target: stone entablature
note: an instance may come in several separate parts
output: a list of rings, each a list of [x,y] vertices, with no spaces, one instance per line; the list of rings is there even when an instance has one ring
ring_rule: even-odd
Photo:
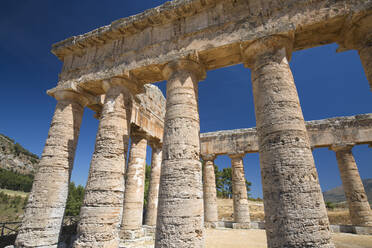
[[[311,121],[307,121],[306,126],[309,136],[312,148],[327,147],[337,144],[372,144],[372,114],[363,114],[359,115],[346,117],[340,117]],[[205,133],[201,133],[201,154],[204,155],[212,154],[217,155],[229,154],[238,152],[247,153],[253,153],[258,152],[258,144],[256,128],[249,128],[245,129],[241,129],[221,131]]]
[[[131,99],[127,99],[128,101],[132,101],[131,108],[131,115],[130,122],[132,127],[138,131],[142,132],[149,140],[153,140],[161,143],[163,138],[164,120],[166,99],[158,87],[152,84],[148,84],[143,86],[143,92],[135,95]],[[96,112],[95,117],[99,119],[102,109],[105,97],[105,93],[99,96],[95,96],[83,91],[82,89],[75,84],[73,88],[72,92],[76,92],[88,99],[87,107]],[[50,96],[54,97],[57,91],[57,87],[47,92]]]
[[[100,85],[100,81],[116,77],[133,78],[132,84],[139,88],[146,83],[151,83],[165,79],[161,72],[165,64],[172,60],[190,57],[196,57],[203,63],[207,70],[215,69],[236,64],[243,63],[242,52],[249,43],[260,38],[278,34],[291,34],[294,38],[293,47],[294,51],[337,42],[341,44],[341,50],[359,48],[345,45],[347,35],[345,29],[349,30],[358,25],[359,20],[369,23],[368,17],[372,11],[372,0],[357,0],[353,1],[345,0],[334,1],[328,0],[306,1],[282,1],[266,0],[262,1],[232,0],[175,0],[146,11],[140,14],[117,20],[108,25],[82,35],[72,37],[53,45],[52,51],[64,62],[59,81],[58,87],[71,88],[77,83],[84,90],[93,95],[99,95],[103,93]]]

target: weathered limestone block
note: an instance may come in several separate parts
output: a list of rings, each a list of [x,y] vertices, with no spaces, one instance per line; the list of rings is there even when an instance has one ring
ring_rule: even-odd
[[[133,104],[132,109],[131,124],[136,126],[139,131],[146,133],[146,137],[150,137],[154,140],[158,140],[161,142],[163,135],[163,130],[165,110],[165,98],[161,91],[157,86],[150,84],[145,84],[143,87],[145,91],[144,93],[138,94],[135,96],[136,100]]]
[[[125,234],[126,231],[141,229],[142,225],[143,215],[144,187],[145,183],[146,150],[147,146],[147,141],[143,134],[137,133],[131,134],[131,145],[128,165],[126,174],[125,179],[126,177],[124,199],[123,217],[121,227],[120,238],[124,239],[126,235]]]
[[[204,220],[207,225],[212,227],[217,226],[216,224],[218,220],[217,203],[217,196],[215,178],[214,163],[215,155],[211,155],[209,156],[201,156],[204,162],[203,173],[203,188],[204,210]]]
[[[80,215],[80,221],[78,225],[78,237],[74,244],[74,248],[83,247],[118,247],[119,243],[119,238],[118,233],[122,215],[124,187],[124,175],[126,159],[126,153],[129,137],[129,131],[128,127],[130,119],[130,101],[126,102],[126,98],[130,98],[130,94],[125,87],[124,88],[119,80],[111,80],[111,82],[104,82],[103,86],[106,92],[104,105],[100,120],[98,131],[96,138],[95,150],[92,158],[84,200]]]
[[[248,202],[247,188],[246,188],[244,168],[243,161],[244,154],[230,154],[231,161],[232,165],[232,189],[233,193],[234,221],[236,223],[250,223],[250,216]]]
[[[345,27],[345,31],[344,33],[343,40],[339,42],[341,46],[341,50],[354,49],[358,51],[366,76],[370,86],[372,92],[372,15],[370,14],[366,16],[361,16],[353,18],[350,25]]]
[[[331,147],[335,152],[341,176],[343,187],[348,205],[352,224],[358,226],[372,226],[372,213],[362,181],[360,177],[356,163],[354,157],[352,153],[352,145],[336,145]]]
[[[160,186],[156,236],[155,247],[176,247],[180,248],[187,247],[204,247],[204,236],[202,175],[200,159],[200,142],[199,137],[200,129],[198,107],[198,82],[204,78],[205,72],[202,65],[189,60],[179,60],[168,63],[164,70],[165,78],[167,78],[167,96],[163,146],[163,157]]]
[[[151,226],[155,226],[156,224],[158,204],[158,200],[160,180],[161,169],[162,157],[162,149],[160,145],[156,144],[151,144],[152,149],[151,170],[148,198],[147,205],[145,221],[145,225]]]
[[[74,159],[84,107],[88,101],[82,96],[74,92],[61,91],[56,93],[55,96],[58,101],[52,121],[40,163],[37,169],[31,193],[26,208],[22,224],[15,243],[16,247],[57,247],[58,240],[62,223],[68,192],[68,187]]]
[[[269,248],[280,247],[334,247],[331,240],[330,229],[326,210],[320,187],[311,149],[294,80],[287,60],[290,56],[292,43],[291,38],[280,36],[273,36],[260,39],[250,44],[244,53],[246,60],[246,65],[252,69],[252,79],[256,118],[264,202],[266,234]]]

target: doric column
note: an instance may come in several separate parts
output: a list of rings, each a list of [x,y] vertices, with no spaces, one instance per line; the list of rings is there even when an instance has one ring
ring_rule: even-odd
[[[119,243],[119,236],[118,236],[123,204],[124,182],[124,176],[126,156],[124,151],[127,149],[129,136],[129,126],[131,106],[130,94],[119,79],[113,79],[109,82],[104,81],[103,86],[106,93],[105,99],[96,138],[95,149],[91,162],[89,174],[85,192],[84,200],[80,215],[80,221],[78,225],[78,237],[74,244],[74,247],[118,247]]]
[[[265,224],[268,246],[269,248],[280,247],[334,247],[331,240],[330,229],[326,210],[320,187],[307,132],[294,80],[287,60],[291,53],[292,39],[282,36],[271,36],[254,41],[245,49],[244,54],[247,66],[252,69],[252,80],[259,149],[265,213]]]
[[[351,18],[352,21],[346,26],[342,36],[341,41],[339,41],[340,47],[338,51],[353,49],[358,51],[368,81],[372,92],[372,15],[361,17],[355,18]]]
[[[84,107],[87,103],[86,99],[77,93],[68,91],[60,91],[55,93],[55,97],[58,101],[52,121],[42,156],[35,177],[31,193],[26,208],[22,224],[15,243],[17,247],[57,247],[58,240],[64,214],[68,191],[68,187],[74,159]]]
[[[250,218],[248,199],[244,169],[243,160],[244,154],[230,154],[229,157],[231,158],[232,170],[232,189],[233,193],[234,221],[236,223],[245,223],[245,228],[249,228]]]
[[[145,174],[146,158],[147,140],[142,133],[131,133],[131,143],[130,152],[127,170],[125,177],[126,178],[125,187],[124,200],[123,217],[122,219],[120,237],[123,239],[132,239],[131,233],[138,230],[142,229],[144,196]]]
[[[214,163],[215,155],[203,155],[202,158],[204,162],[203,173],[203,190],[204,196],[203,194],[204,204],[204,219],[206,226],[215,227],[218,220],[217,202],[216,181],[215,176]]]
[[[151,226],[155,226],[156,224],[157,213],[158,205],[158,200],[160,180],[161,169],[162,157],[162,149],[160,144],[158,144],[150,143],[152,149],[151,170],[148,197],[146,213],[145,221],[145,225]]]
[[[179,248],[188,247],[204,247],[203,204],[202,173],[200,159],[200,142],[199,138],[200,130],[198,107],[198,82],[205,77],[205,72],[202,65],[190,60],[179,60],[168,63],[164,70],[164,75],[167,80],[167,91],[166,110],[164,128],[163,151],[163,157],[159,195],[159,203],[157,223],[155,248],[174,246]]]
[[[358,226],[372,226],[372,214],[371,210],[363,184],[359,174],[358,169],[354,157],[352,153],[352,145],[335,145],[330,148],[335,151],[339,169],[340,172],[346,199],[347,201],[352,224]]]

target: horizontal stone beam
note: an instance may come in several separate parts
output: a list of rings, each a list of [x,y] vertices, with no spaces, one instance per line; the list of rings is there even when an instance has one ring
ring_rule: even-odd
[[[372,0],[320,0],[310,1],[289,0],[285,1],[267,0],[175,0],[140,14],[112,22],[111,24],[82,35],[72,37],[53,46],[52,50],[63,62],[63,66],[59,81],[59,86],[69,87],[78,81],[78,85],[91,94],[98,95],[103,94],[100,81],[115,77],[121,77],[129,74],[138,79],[135,83],[140,84],[150,83],[164,80],[161,70],[166,63],[174,59],[187,58],[195,59],[204,64],[207,70],[215,69],[232,65],[242,63],[241,50],[251,42],[262,37],[278,34],[291,34],[294,38],[294,51],[339,41],[343,39],[343,30],[352,27],[354,21],[372,12]]]
[[[360,115],[345,117],[339,117],[327,119],[311,121],[306,122],[306,126],[309,135],[311,146],[314,148],[327,147],[338,144],[372,144],[372,114],[364,114]],[[239,153],[251,153],[258,152],[258,141],[256,132],[256,128],[249,128],[245,129],[241,129],[203,133],[201,135],[201,154],[204,155],[212,154],[219,155]]]

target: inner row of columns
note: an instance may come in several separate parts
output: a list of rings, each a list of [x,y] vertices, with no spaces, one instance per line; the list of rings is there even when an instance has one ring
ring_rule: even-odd
[[[372,226],[372,214],[365,190],[360,176],[358,170],[352,151],[354,144],[337,144],[331,146],[329,149],[334,151],[336,156],[346,200],[348,206],[351,223],[356,226]],[[234,228],[250,228],[250,215],[248,205],[243,161],[244,153],[230,154],[232,169],[233,214]],[[217,196],[215,179],[214,162],[217,156],[213,154],[202,155],[202,158],[204,163],[203,172],[204,206],[204,216],[206,227],[216,227],[218,220],[218,216],[217,211],[218,207],[217,202]]]
[[[262,180],[268,247],[334,247],[330,237],[330,229],[326,211],[319,184],[309,140],[292,74],[288,64],[292,49],[293,38],[286,36],[275,36],[258,39],[244,49],[243,56],[247,67],[251,68]],[[200,129],[198,107],[198,82],[206,77],[203,65],[196,61],[186,60],[177,60],[167,64],[162,73],[167,80],[167,96],[164,129],[162,164],[155,243],[156,247],[199,247],[204,247],[204,217],[202,179],[202,171],[200,159]],[[129,136],[129,106],[125,99],[129,93],[121,84],[110,82],[103,85],[106,95],[96,140],[95,151],[93,155],[78,231],[78,237],[73,246],[118,247],[119,237],[118,229],[121,222],[123,227],[134,228],[133,223],[127,222],[122,215],[123,210],[125,153]],[[82,115],[86,100],[70,92],[55,98],[59,99],[39,168],[26,210],[24,220],[16,242],[19,247],[50,245],[57,244],[67,196],[67,187],[71,172]],[[238,179],[245,179],[240,157],[232,157],[234,176]],[[350,155],[344,152],[336,158],[345,164],[345,177],[352,177],[354,170],[349,168]],[[235,187],[239,200],[236,208],[247,209],[246,193],[238,191],[243,189],[240,182]],[[127,205],[137,206],[139,202],[135,200]],[[249,220],[249,214],[239,218]],[[138,184],[144,179],[137,179]]]

